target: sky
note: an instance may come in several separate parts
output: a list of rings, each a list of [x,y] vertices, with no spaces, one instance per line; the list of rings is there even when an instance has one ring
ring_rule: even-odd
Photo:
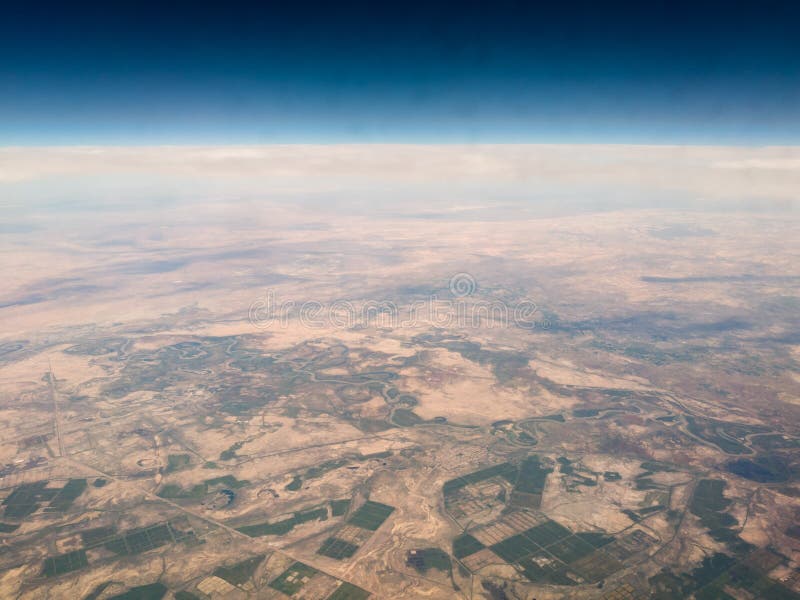
[[[0,20],[0,146],[313,143],[593,143],[789,145],[800,144],[800,3],[794,2],[472,2],[191,3],[8,3]]]

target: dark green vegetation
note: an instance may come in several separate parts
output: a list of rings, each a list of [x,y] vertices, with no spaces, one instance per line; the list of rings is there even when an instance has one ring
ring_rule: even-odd
[[[164,522],[145,527],[130,530],[117,534],[113,528],[107,527],[91,529],[83,532],[82,537],[85,549],[103,546],[118,555],[135,555],[172,543],[192,539],[195,535],[191,532],[185,532],[174,528],[170,522]]]
[[[0,534],[7,533],[11,533],[15,531],[19,528],[19,524],[11,524],[0,522]]]
[[[200,597],[188,591],[183,590],[174,593],[175,600],[201,600]]]
[[[296,562],[291,565],[280,575],[269,584],[270,587],[291,596],[301,590],[304,584],[303,578],[310,578],[317,574],[317,570],[300,562]]]
[[[162,584],[157,582],[150,584],[134,587],[123,593],[108,598],[108,600],[161,600],[169,590]]]
[[[481,550],[486,546],[470,534],[464,533],[455,538],[452,543],[453,549],[453,555],[458,559],[460,559],[475,553]]]
[[[516,480],[518,471],[516,466],[509,463],[501,463],[445,482],[443,488],[443,492],[446,496],[468,485],[489,479],[493,477],[500,476],[512,483]]]
[[[688,573],[677,575],[667,569],[650,580],[653,597],[659,600],[688,597],[693,594],[697,600],[729,600],[735,597],[757,598],[759,600],[799,600],[800,595],[792,591],[766,576],[769,571],[782,562],[783,558],[766,549],[754,552],[740,561],[723,553],[718,553],[705,557],[700,565]],[[743,592],[743,596],[738,595],[739,591]]]
[[[592,553],[595,549],[592,545],[576,536],[569,536],[552,544],[547,547],[547,551],[561,560],[566,563],[571,563],[587,555]]]
[[[600,549],[613,546],[614,538],[601,532],[585,532],[574,534],[567,528],[552,520],[548,520],[490,546],[491,551],[506,562],[517,566],[531,582],[559,585],[575,585],[581,579],[591,582],[601,581],[624,566],[616,557]],[[479,541],[469,534],[463,534],[453,541],[453,555],[459,559],[477,552],[484,547]]]
[[[220,453],[219,458],[223,461],[234,460],[237,456],[237,452],[243,447],[245,442],[240,441],[233,444],[228,448]]]
[[[331,508],[331,513],[333,517],[336,517],[345,515],[349,509],[351,503],[350,499],[340,499],[338,500],[333,500],[330,502]]]
[[[52,500],[57,492],[55,489],[46,489],[47,481],[41,481],[33,483],[19,485],[3,502],[4,510],[4,517],[12,519],[22,519],[38,510],[42,502],[48,501]]]
[[[72,551],[61,555],[47,558],[44,563],[42,572],[44,576],[49,577],[55,576],[77,570],[82,568],[88,566],[88,562],[85,549]]]
[[[53,488],[47,488],[48,480],[19,485],[3,502],[5,518],[21,520],[37,511],[43,503],[48,502],[47,512],[65,512],[87,487],[87,479],[70,479],[61,489]]]
[[[392,418],[392,422],[401,427],[408,427],[420,424],[424,422],[424,420],[411,410],[404,408],[398,408],[393,411]]]
[[[105,486],[108,482],[106,479],[102,478],[98,478],[94,480],[93,485],[96,488],[101,488]]]
[[[747,479],[761,483],[776,483],[788,481],[792,473],[787,460],[778,454],[770,454],[750,459],[737,459],[726,464],[726,469],[730,472]]]
[[[295,476],[291,482],[285,486],[284,490],[291,491],[295,491],[299,490],[302,486],[303,481],[301,477]]]
[[[545,487],[547,476],[554,471],[552,467],[544,465],[538,455],[530,455],[524,459],[517,465],[507,462],[482,469],[445,482],[443,489],[446,502],[466,486],[496,477],[501,477],[513,485],[512,493],[510,501],[512,505],[525,508],[538,508],[541,502],[541,495]]]
[[[744,443],[748,435],[768,432],[769,428],[763,426],[735,423],[702,418],[686,415],[687,429],[693,435],[718,447],[723,451],[730,454],[752,454],[752,451]]]
[[[164,473],[171,473],[180,470],[189,466],[191,462],[190,454],[168,454],[168,463]]]
[[[541,494],[544,489],[547,477],[553,470],[552,468],[544,467],[540,464],[539,456],[533,455],[526,458],[520,465],[518,475],[514,485],[515,491],[524,493],[537,494]]]
[[[347,523],[372,531],[376,531],[394,510],[394,507],[372,501],[368,501],[363,505],[348,519]]]
[[[158,496],[169,499],[192,499],[196,500],[204,497],[212,488],[219,487],[224,487],[230,489],[238,489],[246,486],[251,483],[245,480],[239,481],[232,474],[218,477],[205,480],[201,483],[197,484],[186,490],[176,484],[166,484],[158,491]]]
[[[354,555],[359,547],[347,541],[334,537],[330,537],[325,540],[318,550],[317,553],[336,559],[348,558]]]
[[[585,418],[598,416],[601,410],[592,408],[585,409],[573,409],[573,416],[577,418]]]
[[[780,434],[764,434],[753,436],[750,440],[753,445],[765,451],[769,451],[785,449],[800,448],[800,439],[788,437]]]
[[[244,526],[237,528],[237,530],[251,537],[258,537],[268,535],[284,535],[292,530],[296,526],[308,522],[316,520],[326,520],[328,516],[327,508],[323,507],[317,509],[295,512],[292,517],[273,523],[264,523]]]
[[[218,577],[236,586],[246,583],[252,576],[258,566],[264,559],[266,555],[259,555],[228,566],[222,566],[218,567],[213,571],[213,575]]]
[[[450,572],[451,568],[451,563],[449,555],[445,552],[438,548],[425,548],[410,551],[407,555],[407,565],[411,566],[421,573],[425,573],[430,569],[437,569],[444,572]]]
[[[726,511],[732,501],[725,498],[723,494],[726,484],[724,480],[704,479],[699,481],[694,492],[689,508],[692,513],[699,517],[703,526],[707,528],[711,537],[718,541],[726,543],[730,550],[737,553],[743,553],[749,551],[752,547],[742,540],[738,536],[731,528],[737,525],[737,520]]]
[[[100,584],[95,587],[90,594],[86,596],[83,600],[97,600],[103,593],[113,582],[109,581]],[[194,600],[190,598],[185,599],[186,600]]]
[[[327,600],[366,600],[370,594],[366,591],[354,585],[344,581],[328,598]]]

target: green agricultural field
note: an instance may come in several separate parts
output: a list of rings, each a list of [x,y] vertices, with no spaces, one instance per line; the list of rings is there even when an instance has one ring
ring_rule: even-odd
[[[168,462],[167,466],[165,469],[165,473],[171,473],[185,468],[189,466],[191,462],[191,458],[189,454],[169,454],[167,458]]]
[[[465,533],[455,538],[452,543],[453,549],[453,555],[458,559],[460,559],[473,554],[485,548],[484,544],[471,535]]]
[[[133,555],[142,553],[185,538],[186,534],[175,531],[168,523],[159,523],[151,526],[129,530],[102,542],[106,548],[119,555]]]
[[[315,520],[326,520],[328,516],[327,508],[324,507],[312,510],[297,512],[291,517],[274,523],[264,523],[244,526],[237,528],[237,530],[251,537],[257,537],[269,535],[284,535],[289,532],[297,525]]]
[[[291,597],[303,588],[303,586],[319,571],[311,567],[300,562],[296,562],[291,565],[280,575],[268,585],[272,588],[278,590]]]
[[[37,511],[42,503],[53,500],[60,491],[56,489],[46,488],[48,482],[47,480],[19,485],[2,503],[4,507],[4,517],[11,519],[20,520],[32,514]]]
[[[377,530],[381,525],[390,515],[395,510],[394,507],[372,501],[368,501],[358,509],[349,519],[347,523],[372,531]]]
[[[566,576],[567,567],[560,561],[547,554],[544,550],[539,550],[518,563],[521,568],[526,578],[532,582],[545,584],[562,585],[574,585],[575,582]]]
[[[350,499],[340,499],[338,500],[333,500],[330,502],[331,506],[331,513],[333,517],[336,517],[345,515],[349,509],[351,501]]]
[[[575,536],[568,536],[546,547],[548,552],[555,556],[567,564],[571,563],[594,552],[595,548],[590,544]]]
[[[489,479],[496,476],[500,476],[512,483],[516,482],[518,470],[515,466],[506,462],[483,469],[445,482],[443,489],[445,497],[468,485]]]
[[[44,563],[42,572],[44,576],[49,577],[56,576],[83,568],[88,566],[88,562],[85,549],[73,551],[57,556],[47,558]]]
[[[545,547],[561,539],[571,535],[571,531],[554,521],[548,520],[524,532],[525,536],[540,546]]]
[[[234,585],[238,586],[247,582],[252,576],[258,566],[264,559],[266,555],[260,555],[241,561],[232,565],[218,567],[213,571],[213,575],[218,577]]]
[[[545,487],[547,476],[552,472],[552,468],[543,467],[540,463],[539,457],[535,455],[528,457],[521,463],[517,480],[515,484],[515,491],[532,494],[541,494]]]
[[[150,584],[134,587],[123,593],[108,598],[108,600],[160,600],[167,594],[168,588],[159,582]]]
[[[334,537],[330,537],[325,540],[316,553],[336,559],[348,558],[354,555],[358,550],[358,546],[344,540]]]
[[[344,581],[326,600],[364,600],[370,596],[370,593],[354,585]]]
[[[490,549],[496,554],[509,563],[515,563],[528,556],[540,549],[539,545],[534,542],[523,534],[517,534],[498,543],[491,546]]]
[[[436,569],[446,572],[450,572],[451,568],[451,563],[450,556],[445,552],[438,548],[424,548],[410,551],[407,556],[407,564],[411,566],[421,573],[425,573],[431,569]]]

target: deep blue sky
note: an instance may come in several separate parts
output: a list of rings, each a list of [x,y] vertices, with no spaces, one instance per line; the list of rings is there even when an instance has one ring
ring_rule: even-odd
[[[308,142],[596,142],[800,144],[800,2],[694,2],[576,3],[393,3],[377,1],[371,4],[281,2],[246,5],[233,2],[168,4],[106,2],[102,4],[15,2],[0,14],[0,145]]]

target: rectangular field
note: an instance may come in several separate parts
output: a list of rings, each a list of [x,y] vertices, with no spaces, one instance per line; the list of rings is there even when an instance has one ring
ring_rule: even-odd
[[[395,509],[391,506],[372,501],[368,501],[358,509],[349,519],[347,523],[372,531],[376,531]]]

